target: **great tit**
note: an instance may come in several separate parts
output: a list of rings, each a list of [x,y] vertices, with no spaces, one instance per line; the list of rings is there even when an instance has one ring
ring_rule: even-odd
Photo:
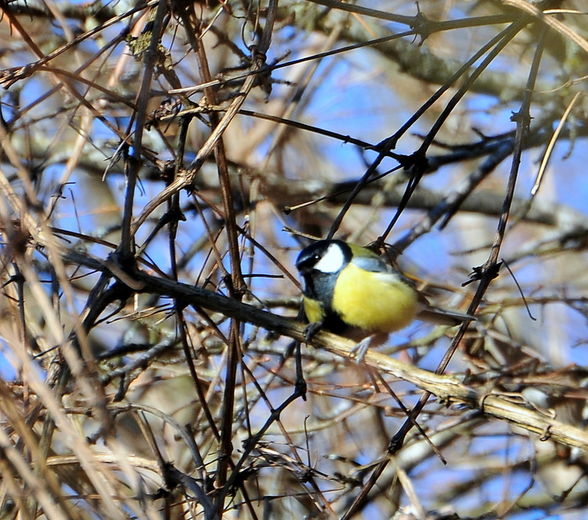
[[[412,283],[376,254],[369,249],[339,240],[319,240],[301,251],[296,261],[296,266],[304,281],[304,311],[309,323],[307,330],[307,340],[321,328],[360,341],[355,349],[357,359],[361,360],[374,338],[384,336],[407,326],[416,318],[444,325],[456,325],[476,318],[469,315],[437,308],[430,305],[424,296],[415,289]]]

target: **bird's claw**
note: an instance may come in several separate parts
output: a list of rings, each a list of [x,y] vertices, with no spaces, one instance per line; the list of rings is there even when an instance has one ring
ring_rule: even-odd
[[[306,344],[307,343],[309,343],[319,331],[322,327],[322,323],[320,322],[314,322],[308,324],[304,331]]]

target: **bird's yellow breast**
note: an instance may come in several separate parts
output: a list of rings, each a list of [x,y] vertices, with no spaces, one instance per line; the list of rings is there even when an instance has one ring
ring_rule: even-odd
[[[305,314],[309,323],[322,322],[325,317],[325,312],[323,307],[319,301],[306,297],[304,299],[304,308]]]
[[[350,262],[339,274],[333,296],[332,307],[346,324],[369,331],[390,333],[406,326],[414,319],[418,307],[416,291],[392,273],[373,272],[362,269]]]

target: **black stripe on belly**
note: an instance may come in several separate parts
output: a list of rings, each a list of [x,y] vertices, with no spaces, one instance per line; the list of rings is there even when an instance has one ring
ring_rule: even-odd
[[[323,328],[328,331],[340,335],[346,335],[344,334],[353,328],[344,323],[340,316],[336,313],[328,311],[323,321]]]

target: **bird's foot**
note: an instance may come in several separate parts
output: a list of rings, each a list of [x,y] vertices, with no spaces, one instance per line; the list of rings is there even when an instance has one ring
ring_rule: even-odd
[[[351,351],[351,353],[354,357],[357,364],[359,364],[363,362],[366,354],[372,342],[374,335],[370,335],[363,339],[356,344]]]
[[[305,329],[304,333],[305,335],[305,340],[308,344],[320,330],[322,326],[322,322],[312,322],[314,323],[309,323]]]

